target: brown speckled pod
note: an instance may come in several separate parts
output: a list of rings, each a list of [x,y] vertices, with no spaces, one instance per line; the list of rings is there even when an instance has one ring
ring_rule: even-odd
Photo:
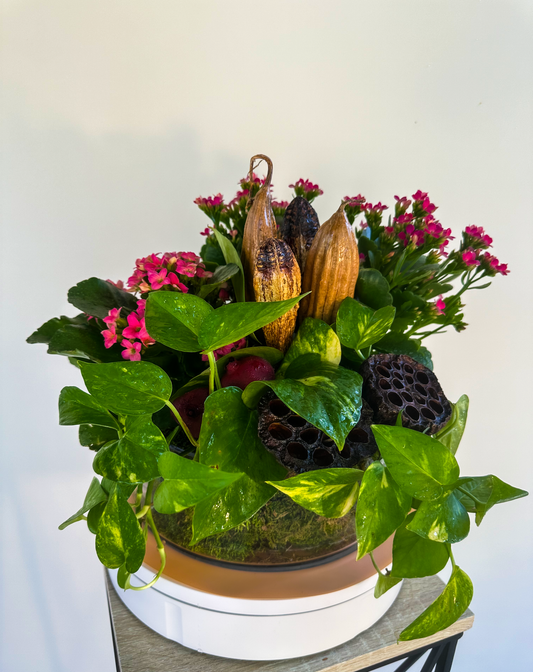
[[[280,301],[299,296],[301,289],[301,275],[299,267],[291,248],[284,242],[278,239],[271,238],[263,242],[257,253],[253,278],[254,297],[257,302],[265,302]],[[267,345],[285,352],[290,344],[295,330],[298,306],[296,306],[273,322],[263,328]]]
[[[300,267],[301,272],[304,273],[308,253],[320,225],[317,213],[309,202],[305,198],[298,196],[292,200],[286,210],[283,222],[280,229],[280,236],[291,248]]]
[[[347,297],[353,297],[359,269],[359,254],[355,235],[344,211],[345,203],[343,203],[332,217],[319,228],[308,254],[302,285],[302,293],[311,291],[311,294],[302,300],[299,315],[300,322],[307,317],[322,319],[329,324],[334,323],[340,303]]]
[[[241,257],[245,278],[246,301],[254,301],[253,278],[255,261],[259,247],[266,239],[276,237],[277,233],[277,227],[275,217],[272,209],[270,189],[273,169],[272,161],[267,156],[259,154],[252,157],[250,161],[250,180],[254,169],[254,163],[257,159],[266,161],[268,166],[268,172],[264,183],[251,202],[244,229]]]

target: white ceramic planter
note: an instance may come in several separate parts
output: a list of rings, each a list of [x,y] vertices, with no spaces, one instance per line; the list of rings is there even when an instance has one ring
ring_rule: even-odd
[[[377,574],[337,590],[284,599],[249,599],[245,596],[231,597],[213,590],[201,590],[162,576],[154,587],[143,591],[125,591],[118,587],[116,580],[116,570],[110,570],[110,576],[119,596],[130,611],[149,627],[165,637],[197,651],[228,658],[251,660],[272,660],[292,658],[318,653],[344,643],[370,627],[386,613],[399,593],[401,583],[390,590],[378,600],[373,595]],[[143,565],[132,580],[133,585],[146,584],[153,578],[153,571]],[[293,570],[282,574],[292,575],[293,583],[298,583],[304,570]],[[254,575],[247,580],[261,582],[261,572],[239,572],[240,575]],[[335,571],[334,562],[318,570],[324,572]]]

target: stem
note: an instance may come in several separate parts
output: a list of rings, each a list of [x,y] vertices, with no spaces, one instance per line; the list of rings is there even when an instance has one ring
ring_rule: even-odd
[[[452,570],[456,568],[456,564],[451,547],[451,544],[446,544],[446,546],[450,559],[452,563]]]
[[[146,519],[151,528],[155,538],[161,563],[159,570],[152,580],[149,583],[142,586],[132,586],[130,582],[130,577],[129,575],[126,581],[125,588],[138,591],[148,589],[154,585],[163,573],[166,563],[166,552],[153,519],[151,508],[146,515]]]
[[[136,512],[137,519],[144,517],[150,510],[152,501],[152,495],[155,484],[155,479],[150,481],[148,485],[144,502],[144,506],[140,510]]]
[[[379,575],[384,576],[383,574],[376,563],[372,552],[369,553],[373,565],[375,569],[378,573]]]
[[[183,421],[179,413],[173,404],[169,401],[166,402],[166,404],[170,409],[178,421],[181,427],[189,440],[193,446],[198,447],[198,443],[192,436],[188,428]]]
[[[135,507],[137,513],[139,512],[142,500],[143,494],[143,486],[141,483],[137,488],[136,498]]]
[[[209,384],[210,394],[216,390],[221,388],[221,384],[219,376],[218,369],[214,355],[212,351],[208,353],[208,357],[210,368]]]
[[[477,498],[474,495],[463,488],[459,486],[456,489],[463,493],[466,496],[471,499],[475,502],[481,505],[484,505],[485,503],[481,501]]]

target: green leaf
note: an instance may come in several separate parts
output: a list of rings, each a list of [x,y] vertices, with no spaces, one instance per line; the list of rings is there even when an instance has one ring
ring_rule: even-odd
[[[230,264],[219,266],[215,269],[214,273],[209,282],[201,286],[198,291],[197,294],[200,298],[205,299],[209,294],[240,272],[239,266],[231,262]]]
[[[147,330],[150,335],[159,342],[173,349],[184,352],[197,352],[201,350],[198,341],[198,335],[201,324],[214,309],[200,297],[194,295],[175,292],[158,291],[150,293],[147,300],[145,317]]]
[[[234,387],[228,387],[216,391],[207,398],[200,435],[200,463],[210,466],[215,466],[225,472],[242,474],[239,478],[225,488],[196,504],[193,521],[193,543],[213,534],[229,530],[247,520],[261,508],[275,493],[275,489],[266,483],[267,480],[281,480],[287,472],[263,446],[258,436],[257,427],[258,421],[257,412],[249,410],[241,401],[241,389]]]
[[[93,534],[97,534],[98,525],[105,509],[107,498],[106,501],[101,502],[95,506],[90,509],[87,514],[87,524],[89,531]]]
[[[443,592],[416,620],[400,633],[399,641],[406,641],[428,637],[451,626],[464,612],[468,608],[473,596],[473,588],[471,580],[466,573],[457,566],[455,566],[451,575],[450,579]]]
[[[245,302],[244,273],[240,257],[232,242],[215,229],[215,233],[216,239],[219,244],[223,254],[226,264],[234,264],[238,266],[240,273],[232,277],[232,282],[236,298],[238,302]]]
[[[368,347],[382,339],[390,327],[394,319],[395,307],[387,306],[374,311],[348,296],[341,304],[339,308],[336,325],[337,333],[342,344],[355,350],[359,350]]]
[[[90,393],[94,397],[105,407],[117,414],[136,415],[152,414],[162,408],[171,395],[172,385],[168,376],[159,366],[146,362],[120,362],[95,365],[81,362],[80,367],[84,381]]]
[[[512,501],[527,496],[528,492],[524,490],[514,487],[504,482],[494,475],[489,475],[480,477],[469,477],[464,479],[460,479],[458,484],[462,490],[455,490],[455,494],[459,500],[468,511],[476,514],[476,524],[479,526],[487,512],[496,504]]]
[[[400,487],[414,497],[421,500],[434,500],[441,497],[453,488],[448,487],[456,482],[459,476],[459,467],[456,460],[449,450],[435,439],[422,433],[401,427],[382,425],[373,425],[372,429],[382,456],[396,481]]]
[[[61,316],[58,318],[52,318],[46,322],[29,336],[26,340],[27,343],[32,344],[40,343],[45,344],[49,344],[55,333],[60,329],[68,325],[79,324],[87,324],[87,315],[81,314],[73,318],[65,316]]]
[[[249,356],[255,356],[260,357],[268,361],[272,366],[276,366],[283,358],[283,353],[278,349],[265,346],[259,346],[257,347],[243,348],[219,358],[216,363],[220,378],[222,377],[230,360],[237,360]],[[203,372],[193,378],[174,393],[171,397],[174,399],[181,396],[190,390],[209,386],[209,375],[210,369],[206,368]]]
[[[96,317],[103,318],[107,316],[109,311],[114,308],[124,307],[129,311],[137,310],[137,299],[130,293],[118,288],[106,281],[93,277],[79,283],[68,291],[68,301],[77,308],[87,314]]]
[[[104,340],[99,330],[87,324],[83,325],[67,325],[57,330],[51,339],[47,352],[51,354],[61,355],[75,358],[88,359],[98,363],[117,361],[121,356],[120,349],[115,346],[109,349],[105,349]]]
[[[380,597],[384,594],[390,589],[399,583],[403,579],[394,577],[389,573],[379,573],[377,582],[375,588],[374,592],[374,596],[376,599]]]
[[[145,552],[145,542],[142,530],[130,505],[127,501],[125,494],[129,490],[123,490],[123,486],[119,484],[114,485],[104,511],[98,524],[96,538],[96,551],[99,559],[107,568],[117,568],[124,564],[128,572],[133,573],[138,570],[143,561]]]
[[[356,502],[363,471],[357,469],[343,468],[332,468],[307,472],[282,481],[267,481],[274,487],[287,495],[300,506],[326,518],[338,518],[347,514]]]
[[[249,302],[224,305],[212,312],[203,322],[199,331],[198,338],[201,348],[206,352],[212,351],[245,337],[282,316],[297,304],[306,294],[283,301],[271,302]]]
[[[309,371],[309,377],[298,380],[292,379],[279,379],[271,381],[257,381],[249,384],[243,394],[243,402],[251,408],[255,407],[268,386],[293,412],[299,415],[333,439],[340,450],[343,448],[347,435],[359,420],[362,401],[361,400],[362,378],[358,373],[339,367],[323,365],[318,370],[319,376],[313,371]]]
[[[393,564],[391,572],[392,576],[403,578],[420,578],[436,574],[446,566],[449,558],[448,550],[445,545],[423,537],[412,531],[406,526],[413,521],[416,512],[411,512],[395,533],[393,544]]]
[[[282,364],[278,372],[278,376],[282,376],[290,364],[301,356],[309,353],[318,354],[321,360],[337,365],[340,363],[342,353],[339,338],[333,329],[323,321],[315,318],[305,318],[300,327],[293,341],[286,354]]]
[[[469,404],[469,399],[467,395],[462,395],[456,404],[452,404],[452,416],[446,425],[433,436],[444,445],[455,455],[463,435],[465,428],[467,419]]]
[[[423,537],[435,542],[448,543],[456,543],[467,537],[470,529],[470,520],[466,509],[452,491],[443,497],[433,501],[423,501],[417,511],[413,519],[409,524],[407,529]]]
[[[96,451],[109,442],[117,439],[117,431],[109,428],[90,424],[81,424],[79,430],[79,441],[81,445]]]
[[[411,497],[401,490],[391,475],[388,469],[379,462],[374,462],[366,469],[362,480],[356,512],[356,531],[358,543],[357,558],[358,560],[376,548],[389,538],[402,523],[411,507]]]
[[[360,269],[355,290],[355,296],[357,300],[373,309],[378,309],[392,304],[392,297],[390,293],[389,283],[381,273],[376,269],[365,269]]]
[[[127,424],[127,430],[124,436],[120,440],[112,442],[99,450],[96,455],[93,464],[94,471],[109,480],[130,483],[143,483],[151,480],[159,476],[158,463],[159,457],[168,451],[168,445],[162,433],[148,417],[133,417]]]
[[[72,523],[82,520],[85,513],[98,504],[107,500],[107,495],[101,486],[97,478],[93,477],[82,506],[79,510],[59,526],[60,531],[64,529]]]
[[[228,473],[222,471],[168,452],[162,455],[159,460],[159,471],[164,480],[159,486],[154,496],[154,506],[159,513],[166,514],[176,513],[196,504],[230,485],[244,475],[239,472]]]
[[[115,430],[120,429],[118,422],[109,412],[109,411],[90,395],[76,387],[70,386],[62,389],[59,399],[59,424],[63,426],[87,424],[97,425],[114,429]]]

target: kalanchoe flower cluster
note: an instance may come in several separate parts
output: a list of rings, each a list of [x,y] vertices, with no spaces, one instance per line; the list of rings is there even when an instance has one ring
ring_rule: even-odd
[[[109,311],[108,316],[102,319],[107,326],[102,332],[105,347],[109,348],[117,342],[123,347],[122,358],[132,361],[140,361],[142,351],[156,342],[151,338],[146,329],[144,313],[146,301],[142,299],[137,301],[137,310],[132,312],[124,319],[121,315],[122,308],[115,308]]]
[[[185,293],[189,291],[188,283],[189,279],[198,278],[202,279],[211,277],[212,273],[206,270],[204,264],[196,254],[191,252],[172,252],[160,255],[152,254],[144,258],[137,259],[135,269],[127,284],[129,291],[145,293],[165,288]]]
[[[289,185],[289,188],[292,188],[296,197],[300,196],[311,202],[318,196],[324,193],[320,188],[318,184],[314,184],[309,180],[300,178],[297,182]]]
[[[365,197],[359,194],[359,195],[351,197],[346,195],[342,201],[346,203],[345,212],[352,225],[357,215],[363,212],[366,201]]]
[[[218,360],[219,358],[246,347],[246,338],[242,338],[235,342],[222,347],[214,351],[215,360]],[[202,361],[208,361],[208,355],[202,355]]]

